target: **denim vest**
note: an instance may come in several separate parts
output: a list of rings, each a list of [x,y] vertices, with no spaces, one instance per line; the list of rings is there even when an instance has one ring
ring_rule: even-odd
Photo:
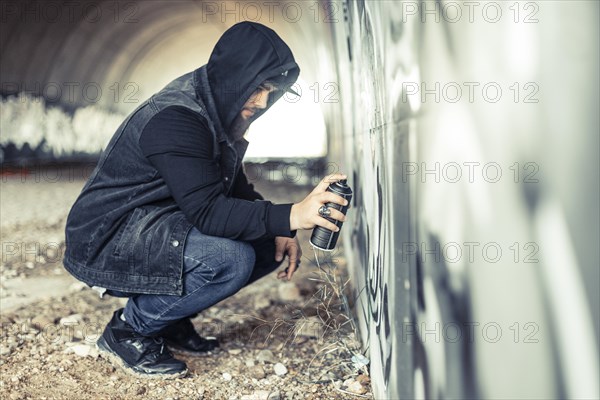
[[[192,226],[173,199],[164,181],[153,166],[143,154],[138,143],[143,129],[153,116],[166,107],[175,105],[184,106],[199,114],[207,120],[213,136],[214,158],[221,170],[224,193],[229,194],[248,144],[245,140],[231,142],[221,127],[206,73],[206,65],[173,81],[134,110],[119,127],[111,139],[68,215],[65,232],[66,246],[63,262],[66,269],[77,278],[91,286],[97,286],[120,291],[136,293],[182,295],[183,254],[186,237]]]

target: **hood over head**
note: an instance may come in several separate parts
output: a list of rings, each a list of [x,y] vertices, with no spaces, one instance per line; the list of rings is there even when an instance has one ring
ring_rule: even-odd
[[[221,37],[215,46],[207,64],[207,75],[219,117],[223,128],[228,132],[233,121],[241,111],[243,106],[255,90],[266,80],[276,81],[281,89],[270,94],[267,108],[254,115],[253,120],[261,115],[276,101],[280,98],[291,85],[297,80],[300,70],[289,47],[273,30],[261,24],[250,22],[241,22],[228,29]]]

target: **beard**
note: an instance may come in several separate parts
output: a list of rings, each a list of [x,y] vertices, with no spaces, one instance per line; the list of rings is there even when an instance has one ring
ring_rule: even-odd
[[[231,138],[235,141],[241,140],[244,136],[254,119],[253,117],[247,118],[249,119],[244,119],[240,113],[234,120],[231,125],[229,134]]]

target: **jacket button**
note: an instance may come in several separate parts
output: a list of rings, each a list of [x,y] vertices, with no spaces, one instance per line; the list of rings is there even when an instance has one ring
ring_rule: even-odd
[[[179,245],[180,244],[178,240],[173,240],[171,243],[173,247],[178,247]]]
[[[229,181],[229,177],[226,177],[225,176],[224,181],[228,182],[226,181]]]

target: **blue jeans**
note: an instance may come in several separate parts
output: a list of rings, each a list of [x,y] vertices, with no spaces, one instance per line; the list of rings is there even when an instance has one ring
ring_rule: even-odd
[[[120,292],[108,290],[107,294],[120,297],[130,297],[124,309],[125,320],[139,333],[146,336],[155,335],[168,326],[184,318],[192,316],[234,294],[244,287],[278,268],[281,262],[275,261],[275,253],[274,238],[255,242],[246,242],[204,235],[195,228],[191,228],[185,243],[183,278],[184,288],[182,296],[138,294]]]

